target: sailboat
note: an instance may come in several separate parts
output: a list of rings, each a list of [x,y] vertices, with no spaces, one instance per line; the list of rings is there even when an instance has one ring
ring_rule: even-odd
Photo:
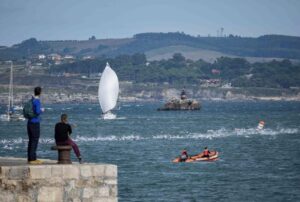
[[[98,93],[98,97],[101,109],[102,109],[102,118],[105,119],[115,119],[116,115],[111,112],[116,106],[118,98],[119,90],[119,83],[118,78],[114,70],[110,67],[109,63],[106,63],[106,66],[102,74],[100,79]]]
[[[25,120],[25,118],[20,114],[15,112],[20,108],[18,107],[17,109],[14,105],[13,92],[13,62],[11,61],[9,61],[10,65],[10,78],[9,89],[8,102],[6,114],[1,115],[0,118],[0,119],[5,121],[18,120]]]

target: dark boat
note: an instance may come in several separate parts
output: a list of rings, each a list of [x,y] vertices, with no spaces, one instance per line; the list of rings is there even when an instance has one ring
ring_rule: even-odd
[[[201,106],[199,102],[195,100],[187,99],[186,94],[184,89],[183,89],[180,96],[180,99],[174,99],[165,103],[163,107],[156,109],[159,111],[180,110],[200,110]]]

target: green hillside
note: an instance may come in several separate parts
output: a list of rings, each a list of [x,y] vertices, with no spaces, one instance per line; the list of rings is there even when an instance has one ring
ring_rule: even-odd
[[[154,58],[154,52],[160,50],[166,50],[171,47],[184,47],[183,54],[193,53],[195,58],[199,59],[199,55],[203,53],[207,54],[207,51],[213,55],[216,54],[215,58],[222,56],[266,58],[275,58],[300,59],[300,37],[275,35],[267,35],[256,38],[245,37],[241,37],[230,35],[227,37],[196,37],[180,33],[145,33],[136,35],[132,38],[122,39],[94,39],[79,41],[75,40],[59,41],[38,41],[33,38],[11,47],[0,47],[0,60],[18,59],[27,58],[35,54],[41,54],[58,53],[63,55],[70,54],[80,57],[89,55],[98,57],[104,55],[108,57],[113,57],[124,54],[146,53],[151,59],[151,53]],[[169,54],[174,55],[171,50]],[[168,55],[168,52],[163,53]]]
[[[211,84],[215,82],[217,86],[230,83],[235,87],[256,87],[281,88],[300,87],[300,63],[293,64],[287,59],[280,61],[274,61],[259,63],[250,63],[246,60],[242,58],[236,58],[220,57],[215,62],[211,63],[201,60],[193,61],[185,58],[181,54],[177,53],[171,59],[157,61],[147,62],[145,54],[122,55],[112,58],[103,57],[90,60],[83,60],[71,63],[53,66],[49,70],[51,74],[59,74],[66,73],[91,75],[96,73],[102,72],[107,61],[108,61],[117,73],[121,81],[132,81],[136,83],[167,83],[173,85],[182,85],[187,84],[200,85]]]

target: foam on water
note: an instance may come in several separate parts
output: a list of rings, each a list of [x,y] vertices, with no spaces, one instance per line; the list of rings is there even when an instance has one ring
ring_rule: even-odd
[[[185,139],[210,139],[232,137],[236,136],[241,137],[250,138],[251,136],[264,135],[274,136],[288,134],[295,134],[299,133],[299,128],[288,128],[270,129],[258,130],[254,128],[245,129],[245,128],[231,130],[222,128],[217,130],[209,130],[205,132],[201,133],[195,133],[175,134],[165,134],[148,136],[144,137],[140,135],[128,135],[118,136],[114,135],[106,136],[98,135],[100,136],[76,136],[72,139],[78,143],[91,142],[106,142],[119,141],[117,142],[126,141],[137,141],[160,140]],[[23,138],[19,137],[14,139],[0,139],[0,145],[3,149],[12,150],[16,145],[27,144],[28,140],[27,138]],[[55,142],[53,138],[40,138],[39,143],[43,145],[50,144],[54,144]]]
[[[256,130],[256,128],[251,128],[249,129],[240,129],[230,130],[226,129],[212,130],[208,130],[207,132],[203,133],[191,133],[184,135],[161,135],[153,136],[154,139],[207,139],[222,138],[232,136],[243,136],[247,138],[251,136],[258,135],[271,135],[271,136],[283,134],[294,134],[298,133],[299,129],[282,129],[284,128],[277,130],[268,129],[262,130]]]

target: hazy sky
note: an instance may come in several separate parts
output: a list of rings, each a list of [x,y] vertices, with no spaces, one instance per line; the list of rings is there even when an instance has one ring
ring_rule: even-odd
[[[130,37],[137,33],[150,32],[169,32],[182,31],[188,34],[205,36],[209,35],[216,35],[219,28],[224,27],[224,34],[234,34],[244,36],[258,36],[266,34],[279,34],[300,36],[300,0],[0,0],[0,45],[11,45],[32,37],[42,40],[77,39],[87,39],[94,34],[98,38],[119,38]]]

